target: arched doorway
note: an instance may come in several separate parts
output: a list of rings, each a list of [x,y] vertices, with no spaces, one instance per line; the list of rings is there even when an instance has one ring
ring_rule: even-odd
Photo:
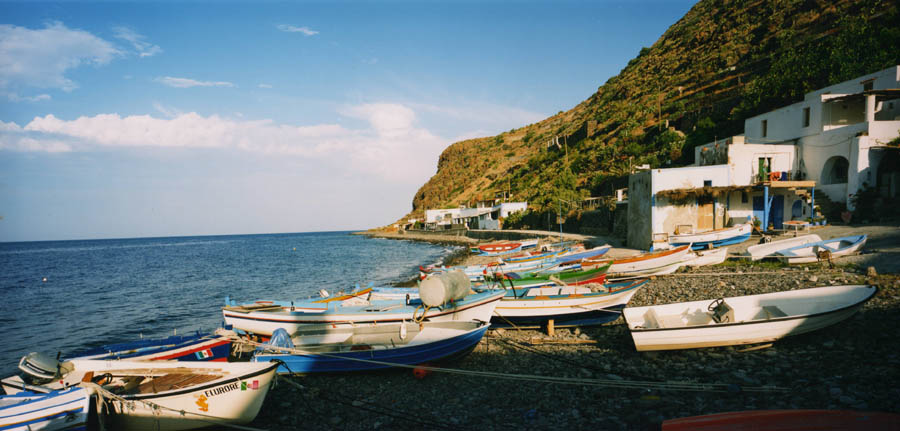
[[[839,184],[846,184],[848,181],[848,177],[849,163],[847,159],[841,156],[834,156],[829,158],[824,165],[820,181],[822,185]]]

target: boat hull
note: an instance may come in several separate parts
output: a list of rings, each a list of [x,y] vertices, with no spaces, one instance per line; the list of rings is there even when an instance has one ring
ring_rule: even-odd
[[[634,295],[649,280],[638,280],[630,282],[607,284],[609,291],[591,292],[585,288],[575,289],[568,287],[533,288],[526,292],[509,290],[494,312],[491,323],[497,327],[541,325],[551,319],[554,320],[554,326],[584,326],[599,325],[613,321],[621,315],[621,311]],[[576,292],[566,293],[567,290]]]
[[[87,426],[90,406],[90,392],[82,388],[72,388],[63,391],[59,391],[43,394],[24,392],[14,395],[0,397],[0,430],[36,430],[46,431],[69,430],[85,430]]]
[[[754,410],[752,411],[730,412],[665,420],[661,427],[661,431],[714,431],[723,430],[786,431],[794,430],[799,431],[807,430],[830,431],[861,430],[900,430],[900,415],[891,413],[838,410]]]
[[[322,312],[291,311],[289,306],[282,306],[273,311],[254,311],[244,312],[235,307],[227,307],[223,309],[223,316],[226,324],[247,332],[268,337],[278,328],[283,328],[290,334],[305,328],[333,328],[378,322],[399,322],[417,319],[432,321],[469,321],[473,320],[488,321],[503,294],[502,292],[485,292],[470,295],[449,305],[433,308],[424,308],[419,299],[412,299],[408,302],[392,300],[384,301],[372,301],[370,305],[344,307],[334,304]]]
[[[203,361],[227,361],[231,350],[231,340],[223,337],[196,334],[198,335],[175,336],[159,339],[149,339],[103,346],[73,354],[70,359],[112,359],[145,360]]]
[[[454,335],[444,338],[439,338],[421,343],[416,343],[414,339],[405,345],[401,345],[400,335],[396,334],[397,348],[374,348],[370,346],[357,344],[348,347],[349,351],[318,353],[311,351],[315,347],[296,346],[295,349],[302,351],[307,348],[311,350],[309,353],[285,354],[257,354],[252,360],[256,362],[265,362],[276,360],[283,362],[278,369],[278,373],[285,374],[297,373],[301,374],[314,373],[362,371],[390,368],[399,365],[413,365],[458,359],[472,351],[482,339],[490,324],[482,322],[440,322],[424,324],[436,327],[423,329],[421,335],[428,330],[443,330]],[[463,330],[446,331],[451,326],[466,328]]]
[[[760,260],[767,257],[773,257],[776,252],[790,248],[811,243],[819,242],[822,240],[818,235],[812,234],[772,242],[768,243],[760,244],[748,247],[746,252],[752,261]]]
[[[693,234],[677,235],[669,236],[669,244],[674,247],[690,244],[693,250],[697,250],[720,247],[726,245],[736,244],[744,242],[750,237],[752,230],[752,226],[747,223],[729,228]]]
[[[782,261],[789,264],[797,264],[818,262],[819,258],[816,252],[820,250],[829,250],[831,258],[836,258],[852,254],[858,252],[865,244],[867,240],[867,235],[861,235],[859,236],[837,238],[810,243],[782,250],[776,253],[778,258]]]
[[[833,286],[723,299],[737,313],[734,322],[715,323],[707,311],[710,301],[699,301],[657,306],[625,308],[623,314],[632,336],[637,351],[666,350],[726,346],[772,342],[785,337],[810,332],[835,324],[852,316],[878,289],[873,286]]]

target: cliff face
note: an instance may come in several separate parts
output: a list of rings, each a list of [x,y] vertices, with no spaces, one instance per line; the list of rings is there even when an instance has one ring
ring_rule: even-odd
[[[437,173],[414,195],[410,216],[422,216],[424,209],[448,207],[493,198],[496,192],[509,190],[515,200],[525,200],[537,208],[551,204],[558,197],[566,199],[607,194],[620,185],[635,165],[648,164],[652,167],[668,167],[692,163],[693,147],[720,137],[742,132],[744,118],[800,100],[805,92],[900,63],[900,34],[897,2],[885,0],[701,0],[650,47],[644,49],[617,75],[598,88],[597,92],[570,110],[532,124],[497,135],[454,143],[440,155]]]

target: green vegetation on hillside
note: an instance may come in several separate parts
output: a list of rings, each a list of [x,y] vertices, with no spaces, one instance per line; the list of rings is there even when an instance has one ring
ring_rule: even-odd
[[[514,200],[527,200],[534,211],[507,221],[507,225],[546,227],[560,210],[569,216],[567,222],[584,218],[575,202],[589,196],[613,195],[615,189],[627,186],[627,177],[636,166],[671,167],[693,163],[693,147],[742,132],[744,119],[801,100],[804,93],[900,63],[900,32],[897,2],[885,0],[702,0],[649,47],[641,50],[620,73],[598,88],[597,92],[576,107],[536,123],[495,136],[457,142],[446,149],[440,157],[437,173],[415,194],[411,216],[421,216],[424,209],[456,206],[493,198],[496,192],[509,190]]]

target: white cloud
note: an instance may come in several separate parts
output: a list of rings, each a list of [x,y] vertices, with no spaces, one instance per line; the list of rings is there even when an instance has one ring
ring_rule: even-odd
[[[148,57],[161,53],[162,49],[158,46],[145,41],[145,37],[130,28],[122,26],[113,27],[114,35],[117,38],[129,42],[141,58]]]
[[[283,32],[292,32],[290,33],[298,32],[303,34],[306,36],[312,36],[320,33],[305,26],[299,27],[291,25],[284,24],[280,24],[275,27],[279,30]]]
[[[0,25],[0,89],[9,89],[35,87],[40,88],[54,88],[72,92],[78,85],[65,76],[68,70],[84,65],[104,65],[121,53],[112,44],[85,31],[69,29],[60,22],[54,22],[41,29],[35,30],[8,24]]]
[[[199,86],[204,87],[234,87],[233,83],[222,81],[200,81],[188,78],[182,78],[165,76],[167,77],[159,77],[154,80],[168,86],[178,88],[187,88]]]
[[[8,93],[7,96],[8,100],[12,102],[37,102],[51,99],[51,96],[47,94],[41,94],[34,96],[20,96],[15,93]]]
[[[260,88],[269,89],[273,88],[273,86],[269,84],[263,83],[261,83],[257,85]]]
[[[350,176],[369,175],[395,184],[420,184],[434,173],[438,155],[449,142],[416,125],[416,113],[404,105],[382,103],[347,107],[342,112],[346,115],[366,121],[367,127],[351,129],[335,124],[300,126],[277,124],[270,120],[237,120],[215,116],[202,116],[196,113],[177,113],[160,105],[155,108],[171,118],[156,118],[149,115],[121,116],[114,114],[104,114],[67,121],[51,115],[35,118],[23,127],[10,123],[0,123],[0,149],[19,151],[81,151],[103,149],[111,150],[126,148],[199,148],[220,151],[242,151],[268,155],[316,160],[319,165],[332,167],[336,173]]]

